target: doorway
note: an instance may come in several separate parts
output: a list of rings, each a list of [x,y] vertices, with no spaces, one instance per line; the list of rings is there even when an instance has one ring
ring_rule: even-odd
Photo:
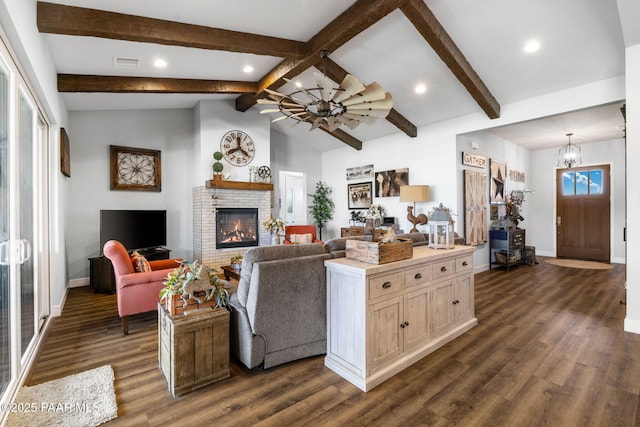
[[[307,207],[305,190],[306,188],[306,178],[305,174],[301,172],[285,171],[280,171],[279,175],[280,203],[280,210],[279,215],[284,221],[286,225],[303,225],[307,223]]]
[[[557,191],[556,196],[557,216],[556,220],[557,240],[556,254],[558,258],[569,258],[610,262],[610,165],[598,165],[568,169],[557,169],[556,174]]]

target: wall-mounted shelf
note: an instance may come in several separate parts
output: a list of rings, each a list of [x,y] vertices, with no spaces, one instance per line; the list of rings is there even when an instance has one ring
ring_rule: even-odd
[[[273,191],[273,183],[243,182],[236,181],[218,180],[209,180],[205,182],[206,188],[227,189],[243,190],[266,191]]]

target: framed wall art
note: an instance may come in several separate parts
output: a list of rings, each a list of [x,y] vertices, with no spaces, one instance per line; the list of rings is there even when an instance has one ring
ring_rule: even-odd
[[[491,186],[490,199],[491,203],[505,203],[507,168],[506,163],[492,159],[490,161],[490,169],[491,173],[490,178]]]
[[[371,206],[372,202],[372,192],[373,190],[371,182],[364,182],[366,183],[348,184],[348,209],[367,209]]]
[[[70,171],[70,141],[67,133],[65,129],[61,127],[60,132],[60,163],[61,173],[69,178],[71,176]]]
[[[402,168],[404,169],[399,169],[375,172],[375,181],[376,185],[375,192],[375,197],[391,197],[400,195],[400,187],[409,184],[408,168]]]
[[[346,169],[346,180],[352,180],[369,179],[374,178],[373,164],[368,165],[349,168]]]
[[[464,179],[465,197],[464,201],[465,217],[465,240],[466,244],[475,246],[487,242],[487,177],[485,173],[467,170],[464,170]]]
[[[111,190],[154,191],[161,192],[161,152],[158,150],[126,147],[110,145],[110,166]]]

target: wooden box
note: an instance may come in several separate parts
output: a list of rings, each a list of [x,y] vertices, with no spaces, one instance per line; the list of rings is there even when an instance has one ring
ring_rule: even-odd
[[[413,242],[409,239],[398,239],[396,242],[388,243],[362,241],[360,240],[346,240],[346,257],[352,259],[363,262],[373,264],[382,264],[400,260],[413,258]]]
[[[168,383],[168,388],[174,397],[207,385],[230,376],[229,365],[229,311],[223,308],[215,309],[210,308],[191,311],[188,315],[182,315],[170,316],[162,304],[158,304],[158,338],[159,346],[158,353],[159,365]]]
[[[166,309],[171,316],[179,315],[192,310],[207,309],[211,309],[215,308],[216,304],[215,298],[199,303],[195,300],[190,298],[186,299],[186,305],[184,300],[178,295],[174,295],[170,298],[165,299]],[[200,295],[197,292],[196,295]]]

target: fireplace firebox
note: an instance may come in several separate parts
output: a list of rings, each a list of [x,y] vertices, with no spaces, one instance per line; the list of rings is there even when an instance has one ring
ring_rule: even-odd
[[[258,246],[259,233],[258,232],[258,208],[217,208],[216,213],[216,249]]]

